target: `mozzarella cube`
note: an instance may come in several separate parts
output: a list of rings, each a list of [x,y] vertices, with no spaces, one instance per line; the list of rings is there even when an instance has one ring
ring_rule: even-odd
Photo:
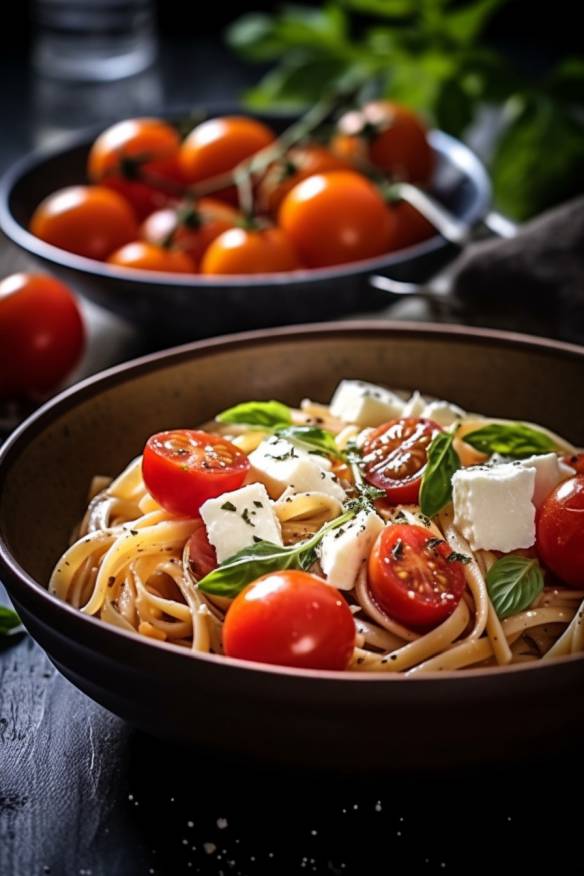
[[[549,493],[561,482],[574,474],[574,469],[565,463],[554,453],[545,453],[547,454],[536,455],[517,461],[520,466],[535,469],[535,487],[532,501],[537,509]]]
[[[428,405],[428,403],[424,397],[416,390],[414,392],[406,403],[402,413],[402,417],[422,417],[425,409]]]
[[[432,420],[439,425],[445,428],[466,416],[466,412],[462,408],[452,403],[442,400],[431,402],[425,406],[420,416]]]
[[[318,552],[320,563],[328,584],[338,589],[349,590],[353,588],[361,565],[368,556],[377,536],[384,526],[383,520],[374,512],[362,510],[350,521],[326,534],[319,545]]]
[[[454,523],[467,540],[473,550],[479,549],[496,550],[506,553],[516,549],[530,547],[535,542],[535,507],[532,501],[535,483],[535,469],[511,464],[503,464],[496,466],[475,466],[458,470],[452,477],[454,516]]]
[[[278,498],[288,486],[296,493],[317,491],[332,496],[342,502],[346,497],[345,492],[338,482],[331,470],[331,463],[327,458],[319,454],[307,452],[286,439],[272,436],[264,440],[248,457],[253,468],[252,476],[264,484],[272,498]]]
[[[404,402],[401,398],[391,391],[376,385],[356,380],[342,380],[335,391],[330,404],[330,410],[332,415],[346,422],[353,423],[364,427],[369,426],[374,427],[380,425],[388,420],[402,416]]]
[[[259,541],[269,541],[280,546],[284,545],[280,525],[266,490],[263,484],[253,483],[231,492],[224,493],[218,497],[207,500],[200,508],[200,514],[205,524],[209,541],[215,549],[219,563],[223,562],[241,550]]]

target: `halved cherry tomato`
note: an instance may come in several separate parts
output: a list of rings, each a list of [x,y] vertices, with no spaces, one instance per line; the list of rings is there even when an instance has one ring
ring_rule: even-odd
[[[294,244],[302,261],[310,267],[330,266],[377,256],[387,251],[390,243],[393,223],[392,217],[383,199],[373,184],[364,177],[352,171],[333,171],[326,173],[313,175],[299,183],[287,194],[279,209],[279,224]]]
[[[347,170],[352,167],[347,162],[333,154],[330,150],[319,144],[306,144],[308,145],[294,147],[287,152],[285,156],[270,166],[267,172],[258,185],[257,198],[259,211],[276,214],[284,198],[293,187],[303,180],[315,174],[338,170]]]
[[[431,420],[418,418],[403,418],[392,420],[378,427],[369,437],[363,448],[362,466],[365,478],[371,484],[386,492],[388,500],[393,504],[408,504],[417,502],[421,480],[427,460],[427,449],[436,433],[443,430]]]
[[[192,258],[180,249],[176,248],[168,248],[141,241],[134,241],[115,251],[108,259],[108,263],[119,267],[178,273],[196,273],[196,265]]]
[[[223,629],[223,643],[227,656],[264,663],[310,669],[345,670],[349,662],[354,648],[356,630],[352,614],[344,598],[336,590],[314,575],[300,571],[284,571],[265,575],[249,585],[236,598],[227,612]]]
[[[331,144],[332,151],[341,158],[359,167],[370,164],[384,171],[394,179],[419,183],[428,183],[434,167],[434,155],[428,140],[425,126],[415,113],[403,106],[387,101],[374,101],[365,105],[362,109],[346,113],[339,121],[337,134]]]
[[[74,297],[66,286],[50,276],[20,273],[7,277],[0,284],[0,399],[43,394],[52,389],[63,380],[79,359],[83,349],[85,332],[81,315]]]
[[[145,484],[149,492],[160,505],[171,513],[192,517],[196,515],[201,505],[208,499],[239,488],[243,483],[250,466],[247,456],[226,439],[203,431],[181,429],[154,434],[148,440],[143,453],[142,471]]]
[[[195,127],[183,142],[180,153],[181,166],[184,174],[189,182],[194,183],[202,181],[232,170],[241,162],[250,157],[273,142],[275,135],[271,129],[262,123],[250,118],[235,116],[226,116],[208,120]],[[215,197],[226,198],[233,202],[235,190],[231,187],[215,193]]]
[[[563,457],[563,462],[575,469],[576,474],[584,475],[584,453],[578,453],[574,454],[569,454]]]
[[[144,240],[162,246],[169,240],[198,263],[209,244],[225,231],[235,226],[240,218],[240,214],[228,204],[212,198],[202,198],[193,206],[186,205],[173,208],[168,208],[154,212],[146,219],[141,228],[141,234]]]
[[[538,554],[543,563],[567,585],[576,588],[584,586],[584,476],[580,475],[565,481],[556,487],[545,499],[539,508],[536,517],[536,546]]]
[[[119,194],[101,186],[72,186],[57,191],[46,197],[35,210],[30,225],[31,232],[46,242],[81,256],[101,260],[105,259],[115,250],[137,237],[138,229],[131,207]]]
[[[162,207],[177,196],[185,183],[179,160],[180,138],[177,130],[166,122],[152,118],[142,118],[122,121],[105,130],[95,141],[90,151],[88,161],[88,174],[90,179],[117,191],[132,204],[139,221],[154,210]]]
[[[205,525],[200,517],[196,522],[195,528],[189,540],[189,560],[192,571],[197,581],[199,581],[217,567],[217,557],[215,549],[209,542]]]
[[[298,269],[300,265],[293,246],[284,232],[277,228],[252,229],[234,228],[223,233],[212,242],[204,254],[201,265],[201,273],[206,274],[253,274],[289,271]]]
[[[465,578],[463,565],[458,561],[448,561],[453,552],[444,541],[438,541],[423,527],[405,524],[393,524],[384,528],[377,538],[370,555],[368,565],[368,579],[371,595],[380,608],[396,621],[414,629],[427,630],[439,625],[455,610],[465,589]]]

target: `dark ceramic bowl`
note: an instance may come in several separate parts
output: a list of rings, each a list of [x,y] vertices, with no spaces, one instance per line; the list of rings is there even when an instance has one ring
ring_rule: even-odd
[[[308,764],[358,767],[451,765],[532,754],[584,732],[584,657],[572,656],[545,664],[434,674],[408,679],[395,675],[293,671],[204,654],[193,656],[174,646],[150,641],[103,624],[60,602],[44,589],[50,573],[85,505],[88,483],[94,473],[114,475],[142,449],[146,436],[161,429],[200,423],[220,409],[246,398],[279,398],[293,404],[304,396],[327,400],[340,377],[350,376],[407,389],[416,388],[489,414],[539,421],[581,444],[584,431],[574,412],[584,376],[584,348],[530,338],[476,330],[402,324],[349,323],[259,332],[193,344],[112,369],[60,395],[27,421],[7,442],[0,453],[0,574],[27,628],[62,673],[89,696],[136,725],[159,736],[214,747],[234,753]]]
[[[41,241],[27,230],[34,209],[45,196],[59,188],[84,182],[88,151],[98,131],[81,135],[64,148],[36,153],[19,162],[7,172],[0,184],[0,227],[9,238],[78,291],[104,307],[143,325],[153,327],[159,335],[177,340],[189,340],[225,332],[326,319],[351,312],[382,307],[388,303],[387,294],[372,288],[368,281],[369,275],[387,273],[399,280],[421,282],[449,260],[457,249],[438,235],[422,243],[386,256],[338,267],[271,275],[226,278],[215,278],[143,271],[129,271],[75,255]],[[432,131],[429,137],[438,159],[431,192],[464,224],[472,227],[484,218],[490,206],[491,188],[485,169],[473,153],[459,141],[440,131]],[[283,116],[257,116],[281,131],[292,120]],[[234,112],[234,107],[221,107],[221,112]]]

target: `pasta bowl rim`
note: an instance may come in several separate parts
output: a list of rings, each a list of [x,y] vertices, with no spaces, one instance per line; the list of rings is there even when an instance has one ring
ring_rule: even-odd
[[[446,324],[360,320],[324,323],[251,331],[193,342],[146,355],[112,367],[85,379],[59,393],[30,416],[11,434],[0,448],[0,512],[3,482],[12,460],[17,458],[26,447],[28,439],[39,434],[47,423],[62,412],[75,406],[76,402],[98,395],[101,389],[129,381],[135,376],[155,370],[160,366],[252,344],[271,343],[276,338],[299,339],[325,333],[329,336],[364,334],[390,336],[401,335],[454,340],[466,340],[470,337],[478,344],[496,343],[506,346],[555,351],[584,362],[584,346],[513,332]],[[7,589],[10,595],[13,587],[17,604],[19,587],[46,606],[49,614],[64,614],[72,623],[91,628],[96,635],[115,643],[121,636],[129,648],[155,648],[167,657],[162,659],[202,660],[215,666],[280,676],[292,679],[319,681],[403,682],[430,683],[440,680],[455,680],[482,679],[521,672],[554,671],[554,667],[584,661],[584,653],[564,656],[544,664],[539,661],[502,666],[429,672],[407,677],[399,673],[299,669],[186,650],[179,646],[144,637],[107,624],[95,617],[87,615],[49,593],[46,587],[27,572],[9,550],[2,533],[3,521],[0,513],[0,571],[8,578]]]

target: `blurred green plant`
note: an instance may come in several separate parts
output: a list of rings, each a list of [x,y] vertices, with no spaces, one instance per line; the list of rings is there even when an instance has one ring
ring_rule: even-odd
[[[502,106],[503,131],[495,146],[490,164],[497,206],[515,219],[524,220],[551,205],[584,190],[584,60],[570,57],[536,83],[527,79],[499,52],[484,44],[483,33],[492,16],[509,0],[465,0],[332,0],[320,8],[287,5],[275,14],[247,13],[232,24],[227,33],[228,44],[243,57],[253,62],[275,64],[244,97],[249,108],[259,110],[301,111],[318,100],[327,89],[355,85],[361,99],[383,96],[408,105],[425,115],[434,124],[458,137],[465,133],[481,106]]]

